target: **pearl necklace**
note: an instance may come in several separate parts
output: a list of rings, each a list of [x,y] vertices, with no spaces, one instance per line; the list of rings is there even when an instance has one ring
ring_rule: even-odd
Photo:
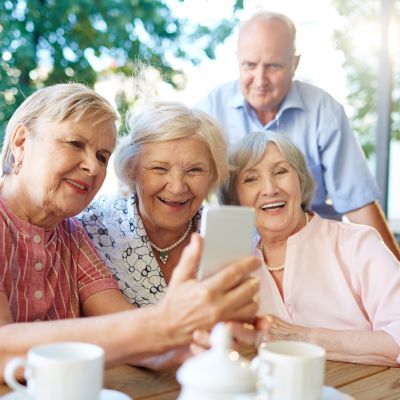
[[[266,268],[269,270],[267,271],[275,272],[283,270],[285,268],[285,264],[280,265],[276,266],[269,266],[268,264],[264,263]],[[307,225],[309,221],[309,217],[308,213],[304,213],[306,221],[305,226]],[[262,254],[263,254],[263,246],[261,242],[259,248]]]
[[[176,242],[169,246],[164,248],[160,248],[157,246],[149,239],[148,240],[151,246],[159,252],[159,257],[161,262],[165,265],[167,262],[169,256],[169,252],[183,242],[186,238],[190,231],[192,227],[192,220],[190,220],[189,223],[188,227],[182,236]]]

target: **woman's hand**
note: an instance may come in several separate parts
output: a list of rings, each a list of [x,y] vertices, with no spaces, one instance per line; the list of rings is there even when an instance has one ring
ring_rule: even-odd
[[[169,334],[177,340],[179,344],[189,343],[193,332],[197,329],[210,330],[216,322],[232,320],[241,321],[253,321],[258,307],[258,297],[259,281],[255,278],[248,275],[258,267],[261,261],[255,257],[249,257],[233,263],[214,275],[202,281],[198,281],[195,277],[196,268],[199,263],[202,243],[199,235],[194,234],[190,243],[183,252],[181,259],[174,271],[165,298],[158,304],[160,321],[164,324]]]
[[[308,335],[311,329],[305,327],[288,323],[273,315],[266,315],[261,317],[257,317],[254,325],[245,323],[231,322],[229,325],[230,331],[234,340],[247,345],[254,345],[257,347],[262,343],[277,340],[285,340],[308,341]]]
[[[260,343],[264,342],[282,340],[309,341],[309,335],[311,328],[307,328],[302,326],[289,323],[271,314],[270,314],[257,318],[255,325],[257,333],[256,342],[257,347]]]

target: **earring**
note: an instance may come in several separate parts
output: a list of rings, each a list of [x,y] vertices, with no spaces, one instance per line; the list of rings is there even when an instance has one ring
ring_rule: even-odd
[[[16,161],[18,162],[14,163],[14,174],[17,175],[19,174],[22,164],[22,161]]]

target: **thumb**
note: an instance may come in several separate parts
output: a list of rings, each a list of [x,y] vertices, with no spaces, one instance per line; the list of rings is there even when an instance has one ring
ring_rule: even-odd
[[[183,251],[179,261],[177,265],[174,269],[170,282],[169,286],[170,288],[179,283],[185,281],[194,277],[195,272],[200,260],[202,248],[202,240],[198,233],[193,233],[189,244]]]
[[[264,330],[267,331],[269,330],[271,326],[273,321],[271,315],[264,315],[256,318],[256,321],[255,325],[257,330],[264,331]]]

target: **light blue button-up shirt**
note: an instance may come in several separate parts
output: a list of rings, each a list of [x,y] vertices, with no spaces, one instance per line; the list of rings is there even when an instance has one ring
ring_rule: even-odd
[[[215,89],[197,105],[197,108],[204,110],[217,120],[224,128],[232,144],[246,134],[254,131],[271,130],[276,130],[284,132],[304,154],[309,168],[316,182],[316,189],[311,207],[321,215],[329,218],[340,219],[342,214],[360,208],[380,198],[380,191],[368,167],[366,160],[350,126],[342,105],[326,92],[321,89],[304,82],[294,81],[275,118],[264,126],[259,120],[254,109],[246,102],[241,92],[238,80],[221,85]]]

